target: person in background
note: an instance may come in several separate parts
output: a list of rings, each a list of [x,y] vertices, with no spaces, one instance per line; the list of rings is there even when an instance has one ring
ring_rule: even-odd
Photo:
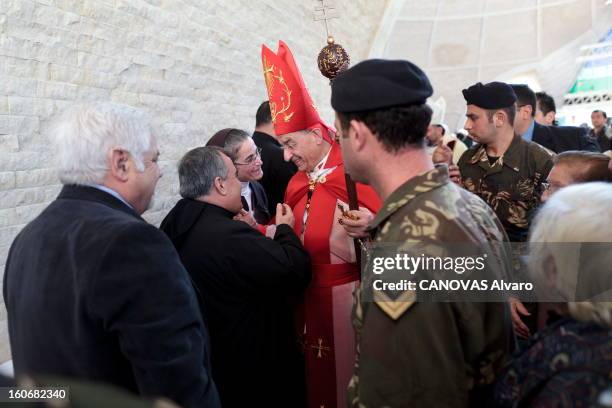
[[[258,148],[261,149],[261,153],[263,176],[259,181],[263,187],[266,193],[268,202],[268,210],[271,217],[275,216],[277,204],[284,202],[284,197],[287,185],[292,176],[296,173],[297,168],[293,162],[284,160],[284,156],[282,147],[276,137],[272,120],[269,101],[264,101],[257,110],[256,115],[256,126],[252,138]]]
[[[605,152],[612,149],[612,144],[611,140],[612,136],[612,130],[607,124],[607,115],[605,111],[601,110],[594,110],[591,115],[591,120],[593,128],[589,130],[589,135],[592,139],[596,140],[599,145],[601,152]]]
[[[433,155],[437,146],[448,148],[449,153],[452,153],[452,158],[449,165],[456,165],[458,162],[461,156],[467,149],[466,145],[453,134],[449,131],[448,126],[444,123],[445,103],[443,98],[440,98],[436,101],[428,102],[428,104],[432,110],[432,120],[427,130],[426,139],[429,146],[431,149],[430,154]]]
[[[510,84],[517,97],[515,118],[514,123],[514,128],[517,134],[527,141],[534,142],[555,153],[560,153],[564,151],[573,150],[599,151],[599,147],[595,141],[591,138],[587,137],[585,130],[579,127],[567,126],[544,126],[535,121],[537,99],[535,94],[527,85],[521,84]]]
[[[528,229],[531,219],[540,203],[541,184],[545,181],[552,166],[551,154],[538,144],[524,140],[514,128],[516,109],[515,105],[516,97],[512,87],[500,81],[484,84],[478,83],[462,91],[467,103],[466,123],[465,127],[473,139],[479,143],[466,151],[459,162],[459,168],[463,187],[479,196],[492,207],[501,221],[511,242],[523,242],[527,240]]]
[[[553,157],[553,166],[548,176],[544,191],[542,195],[542,201],[546,201],[557,191],[569,185],[581,183],[597,181],[606,182],[612,182],[612,171],[609,169],[610,157],[604,154],[594,152],[574,151],[567,151]]]
[[[237,218],[246,222],[253,227],[257,224],[263,225],[268,224],[271,218],[268,207],[268,202],[266,194],[262,186],[258,181],[263,177],[261,152],[261,148],[256,146],[251,136],[246,132],[239,129],[228,128],[219,131],[213,135],[205,146],[216,146],[222,148],[227,155],[232,159],[233,163],[237,170],[237,176],[241,183],[241,199],[243,207],[242,211],[237,215]]]
[[[557,126],[558,124],[556,120],[556,105],[554,99],[549,95],[545,92],[536,92],[536,109],[535,113],[534,120],[541,125],[550,126]]]
[[[151,202],[161,172],[158,166],[159,152],[151,119],[141,111],[125,105],[107,102],[100,102],[71,108],[57,123],[52,135],[56,144],[60,180],[63,186],[59,196],[18,234],[10,249],[4,276],[4,298],[8,313],[8,325],[15,375],[54,376],[111,384],[147,397],[164,396],[185,407],[220,407],[219,396],[211,375],[209,338],[191,281],[173,245],[164,234],[140,218]]]
[[[551,154],[539,144],[525,140],[514,127],[517,110],[516,103],[517,97],[512,87],[502,82],[492,82],[485,85],[478,83],[462,91],[467,104],[465,128],[470,132],[470,136],[480,144],[470,148],[462,157],[459,163],[460,179],[463,187],[479,196],[491,206],[501,221],[511,242],[526,242],[530,224],[539,205],[544,182],[552,166]],[[515,331],[519,337],[526,338],[537,329],[536,303],[525,305],[517,299],[511,299],[511,309]]]

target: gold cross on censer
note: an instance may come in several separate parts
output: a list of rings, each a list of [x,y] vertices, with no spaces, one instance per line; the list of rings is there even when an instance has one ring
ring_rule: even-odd
[[[317,0],[317,2],[321,4],[320,6],[315,8],[314,21],[319,21],[324,20],[327,36],[329,36],[328,20],[339,18],[339,16],[334,5],[330,1],[326,0]]]

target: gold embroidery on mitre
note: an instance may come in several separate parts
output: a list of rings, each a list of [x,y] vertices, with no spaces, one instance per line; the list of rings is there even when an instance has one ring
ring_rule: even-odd
[[[383,293],[378,291],[374,292],[374,300],[377,306],[387,315],[392,319],[396,320],[404,314],[416,301],[416,292],[408,290],[404,292],[395,300],[393,300]]]
[[[264,55],[263,60],[264,78],[266,87],[269,95],[271,96],[272,94],[274,84],[273,77],[274,66],[272,65],[268,65],[267,59]]]
[[[275,123],[278,115],[282,115],[283,121],[287,124],[292,118],[295,112],[288,112],[291,106],[291,96],[292,92],[289,88],[283,76],[282,70],[278,69],[273,65],[268,63],[267,59],[264,55],[263,60],[264,77],[269,97],[269,101],[272,121]],[[275,80],[283,87],[284,96],[281,96],[280,100],[282,105],[279,110],[276,102],[273,101],[273,92]]]

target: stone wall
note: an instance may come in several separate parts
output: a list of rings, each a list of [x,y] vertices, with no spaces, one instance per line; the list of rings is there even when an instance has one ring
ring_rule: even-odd
[[[266,97],[260,61],[260,47],[263,42],[276,51],[278,39],[283,39],[291,48],[318,107],[327,120],[333,120],[329,104],[329,85],[316,68],[316,56],[325,43],[326,35],[323,23],[313,20],[313,10],[321,3],[317,1],[275,0],[0,0],[0,270],[4,269],[7,253],[14,236],[56,196],[60,188],[53,166],[53,154],[49,149],[47,132],[51,118],[76,101],[109,100],[130,104],[148,110],[159,122],[162,177],[159,183],[153,206],[144,216],[152,223],[158,224],[178,198],[178,181],[175,169],[176,162],[188,149],[205,143],[216,130],[227,127],[238,127],[253,131],[255,110]],[[387,0],[336,0],[334,4],[343,17],[330,22],[331,31],[356,62],[367,57]],[[4,307],[0,307],[0,362],[10,359]]]

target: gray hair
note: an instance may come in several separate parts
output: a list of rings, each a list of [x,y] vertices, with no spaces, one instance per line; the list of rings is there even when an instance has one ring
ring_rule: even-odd
[[[51,137],[55,144],[59,178],[63,184],[83,184],[102,183],[109,169],[108,154],[112,149],[121,149],[130,153],[139,171],[144,171],[143,155],[151,147],[152,139],[155,135],[151,119],[145,112],[127,105],[110,102],[98,102],[89,104],[74,106],[64,113],[52,128]]]
[[[553,195],[540,210],[532,226],[529,246],[530,250],[529,264],[531,273],[535,280],[541,282],[546,282],[545,272],[553,267],[555,274],[554,291],[564,299],[572,300],[581,291],[581,298],[593,300],[578,302],[568,302],[569,313],[578,320],[595,322],[606,327],[612,327],[612,302],[601,302],[595,300],[612,296],[610,292],[604,293],[610,286],[609,268],[612,261],[612,253],[609,249],[612,242],[612,184],[603,182],[592,182],[568,186]],[[584,282],[585,275],[589,277],[588,282]],[[579,245],[586,242],[593,244]]]
[[[215,178],[219,177],[223,180],[227,179],[228,174],[228,170],[223,160],[224,151],[218,147],[212,146],[195,148],[186,153],[180,161],[178,167],[178,171],[180,187],[180,195],[185,198],[195,199],[202,196],[208,195],[214,183]]]
[[[234,162],[238,159],[238,152],[244,141],[250,139],[251,137],[246,131],[239,129],[231,129],[226,136],[223,149],[230,159]]]

